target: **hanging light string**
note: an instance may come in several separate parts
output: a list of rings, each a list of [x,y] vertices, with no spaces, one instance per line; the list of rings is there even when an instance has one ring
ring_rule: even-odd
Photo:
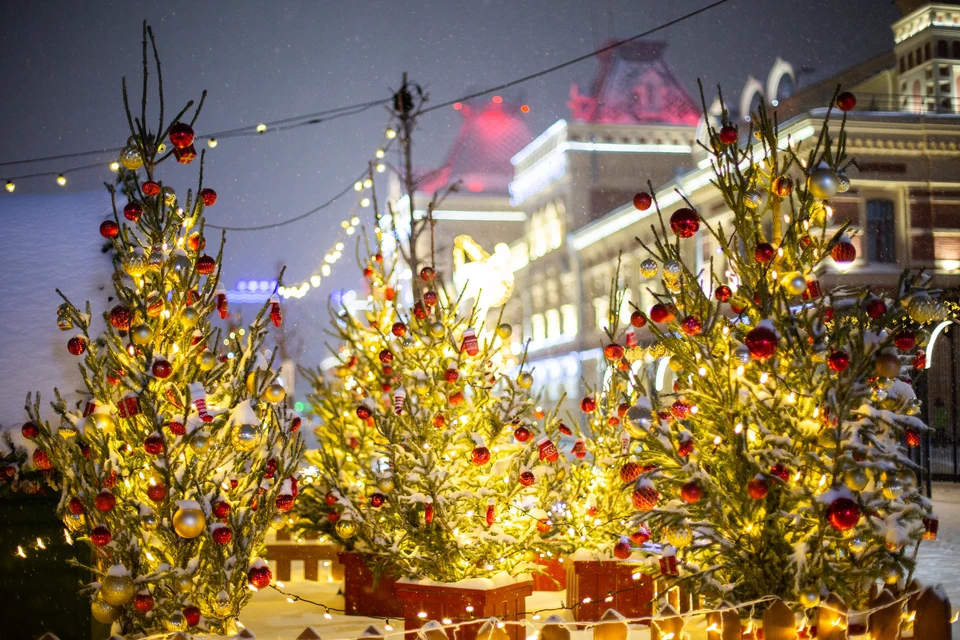
[[[198,137],[205,138],[210,149],[216,147],[220,138],[250,137],[329,122],[337,119],[362,113],[373,107],[387,105],[392,101],[391,97],[333,108],[309,114],[291,116],[253,126],[244,126],[206,134]],[[730,0],[717,0],[712,3],[640,33],[539,71],[478,91],[425,108],[423,114],[518,85],[568,67],[678,24],[724,4]],[[0,162],[0,167],[41,162],[48,162],[108,154],[117,154],[123,147],[107,148],[41,157]],[[44,177],[56,177],[59,185],[65,186],[67,173],[76,172],[105,166],[102,162],[73,167],[63,170],[32,173],[11,177],[6,182],[6,190],[12,193],[16,188],[16,181]]]

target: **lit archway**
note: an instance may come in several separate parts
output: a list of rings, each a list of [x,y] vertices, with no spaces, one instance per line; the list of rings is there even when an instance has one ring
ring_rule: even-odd
[[[926,353],[926,360],[924,368],[927,369],[931,368],[933,360],[932,356],[936,341],[939,337],[952,323],[952,321],[943,321],[937,325],[931,333],[927,346]]]

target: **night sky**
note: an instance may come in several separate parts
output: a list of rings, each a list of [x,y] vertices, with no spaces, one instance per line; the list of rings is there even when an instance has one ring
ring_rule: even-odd
[[[54,2],[6,3],[0,33],[3,80],[1,161],[122,145],[127,136],[120,92],[120,77],[125,74],[139,92],[141,20],[147,18],[155,31],[163,65],[168,114],[206,88],[210,94],[196,129],[201,134],[388,96],[405,70],[439,102],[544,68],[592,50],[611,37],[628,37],[708,3],[704,0],[554,0],[283,2],[125,2]],[[890,0],[826,0],[786,3],[775,0],[736,0],[657,35],[668,42],[667,58],[681,82],[694,92],[698,76],[737,95],[750,74],[763,80],[778,55],[820,77],[893,47],[890,25],[899,15]],[[300,214],[335,194],[365,166],[383,131],[387,114],[379,107],[359,115],[289,132],[224,141],[207,156],[206,183],[219,191],[220,201],[207,215],[209,222],[239,226],[277,221]],[[290,283],[305,279],[315,269],[353,198],[344,201],[305,221],[272,231],[228,234],[224,281],[270,277],[279,263],[287,264]],[[570,82],[588,85],[596,66],[591,60],[504,92],[506,98],[521,98],[530,105],[529,124],[535,135],[566,114]],[[459,124],[459,115],[451,108],[429,114],[421,121],[415,152],[419,167],[440,164]],[[290,311],[308,340],[326,318],[325,297],[335,287],[356,287],[357,272],[348,256],[320,291],[311,294]],[[17,193],[93,190],[112,175],[105,169],[71,175],[64,191],[51,178],[18,181]],[[0,168],[0,179],[43,170],[59,170],[96,161],[85,159]],[[172,165],[162,170],[165,181],[183,190],[194,185],[197,165]],[[309,360],[322,356],[321,350],[310,349]]]

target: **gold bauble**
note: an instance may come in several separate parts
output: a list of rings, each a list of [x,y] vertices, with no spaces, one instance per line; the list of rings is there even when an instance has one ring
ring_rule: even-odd
[[[384,493],[389,493],[393,491],[395,487],[395,483],[392,476],[386,476],[377,479],[376,483],[379,490]]]
[[[825,200],[835,196],[839,189],[839,177],[837,171],[829,167],[821,167],[814,170],[808,178],[807,184],[809,194],[814,198],[821,200]]]
[[[682,273],[682,266],[677,260],[668,260],[663,265],[663,278],[668,281],[679,279]]]
[[[187,620],[180,611],[174,611],[165,621],[166,628],[169,632],[174,633],[185,631],[187,627]]]
[[[852,553],[861,553],[867,548],[867,544],[865,540],[861,538],[855,537],[850,540],[849,544],[849,548]]]
[[[201,509],[190,507],[186,508],[180,507],[174,515],[173,520],[173,525],[176,532],[182,538],[190,539],[198,537],[204,530],[206,525],[204,513]]]
[[[642,406],[636,405],[629,408],[626,413],[622,422],[624,428],[630,436],[638,438],[645,438],[649,433],[650,428],[654,425],[654,418],[652,410]]]
[[[522,372],[517,379],[517,385],[522,389],[530,389],[532,386],[534,381],[533,376],[530,372]]]
[[[681,360],[676,356],[672,356],[668,362],[669,367],[673,372],[678,373],[682,371],[684,366]]]
[[[72,531],[77,531],[84,525],[85,519],[83,514],[75,514],[67,511],[63,517],[66,527]]]
[[[503,340],[508,340],[512,336],[513,332],[512,326],[508,323],[501,323],[496,330],[497,335]]]
[[[150,343],[153,337],[153,332],[150,326],[144,323],[141,323],[132,328],[131,333],[131,339],[134,343],[142,346]]]
[[[658,341],[653,343],[647,347],[647,353],[651,358],[655,360],[660,358],[666,355],[667,351],[666,347],[660,342]]]
[[[917,488],[917,478],[915,473],[909,469],[903,469],[897,472],[896,478],[901,484],[904,491],[908,492]]]
[[[119,617],[120,613],[119,609],[99,599],[95,599],[91,605],[91,612],[94,618],[99,622],[103,624],[112,624]]]
[[[192,307],[186,307],[180,315],[180,323],[183,328],[190,329],[194,327],[199,323],[200,315],[198,311]]]
[[[791,295],[799,295],[805,291],[807,284],[801,272],[797,271],[785,273],[780,279],[780,283],[784,290],[788,292]]]
[[[414,390],[417,395],[422,396],[426,394],[430,391],[430,386],[426,378],[418,378],[414,384]]]
[[[665,540],[670,544],[679,549],[688,546],[692,543],[692,530],[688,527],[683,525],[667,526],[663,532]]]
[[[119,163],[126,169],[132,171],[138,170],[143,164],[143,159],[138,148],[134,145],[126,145],[121,151],[119,155]]]
[[[96,412],[84,419],[84,427],[85,431],[90,429],[101,430],[110,433],[114,432],[116,428],[116,423],[112,415],[113,414]]]
[[[164,202],[167,206],[171,207],[175,205],[177,201],[177,196],[175,191],[172,187],[168,186],[164,186],[162,189],[161,194]]]
[[[101,583],[100,590],[100,598],[109,605],[118,606],[122,606],[128,603],[133,598],[135,590],[133,578],[129,575],[106,575]]]
[[[889,585],[894,585],[898,583],[901,577],[901,573],[898,567],[894,566],[887,570],[884,576],[884,582]]]
[[[844,483],[851,491],[862,491],[867,485],[869,481],[869,478],[865,470],[860,468],[854,468],[848,470],[844,475]]]
[[[194,585],[191,575],[179,575],[174,578],[173,583],[174,588],[177,592],[186,594],[192,592]]]
[[[196,433],[191,438],[189,442],[189,446],[194,453],[198,455],[203,455],[209,452],[211,444],[210,439],[205,433]]]
[[[279,513],[275,513],[271,518],[270,526],[275,530],[279,530],[283,528],[286,524],[286,520],[283,514]]]
[[[878,355],[875,362],[875,369],[878,376],[882,378],[894,378],[899,374],[901,366],[900,357],[893,353],[885,352]]]
[[[805,608],[809,609],[817,606],[820,602],[820,595],[819,591],[811,589],[811,590],[804,591],[799,594],[798,599],[801,605]]]
[[[907,305],[907,312],[911,319],[918,323],[923,324],[933,321],[940,315],[940,308],[937,302],[924,292],[920,292],[912,296]]]
[[[656,276],[659,270],[659,266],[657,262],[651,258],[647,258],[641,262],[639,269],[640,269],[640,274],[645,278],[651,278]]]
[[[438,322],[431,323],[430,328],[430,335],[436,339],[442,338],[446,334],[446,329],[442,322]]]
[[[891,478],[883,483],[882,492],[883,496],[888,500],[894,500],[900,497],[904,490],[903,484],[897,478]]]
[[[145,256],[142,252],[137,251],[126,254],[122,261],[122,269],[129,275],[136,278],[141,276],[148,270],[149,266]]]
[[[893,397],[888,397],[879,403],[880,408],[884,410],[891,411],[896,410],[899,405],[899,401]]]
[[[220,592],[211,602],[214,614],[222,618],[229,617],[231,610],[229,596],[224,592]]]
[[[140,526],[146,531],[152,531],[156,530],[159,524],[159,518],[156,513],[152,512],[142,514],[140,517]]]
[[[248,393],[252,395],[254,392],[254,386],[256,378],[256,371],[251,371],[248,375],[246,379],[246,388]]]
[[[888,397],[888,392],[885,390],[876,388],[871,390],[870,396],[870,400],[876,403],[880,403]]]
[[[249,424],[235,425],[231,433],[231,442],[238,451],[246,452],[251,451],[257,447],[260,442],[261,436],[261,431],[257,426]]]
[[[744,193],[743,202],[745,207],[750,210],[757,210],[762,203],[763,199],[763,194],[759,191],[755,189],[750,189]]]
[[[263,399],[270,403],[275,404],[282,402],[284,400],[286,393],[282,385],[274,383],[267,387],[262,396]]]
[[[895,383],[895,379],[891,377],[878,377],[874,380],[873,384],[876,388],[885,390],[889,390],[893,387]]]
[[[641,361],[644,357],[646,353],[643,347],[637,346],[626,349],[625,356],[626,360],[631,364]]]
[[[356,533],[357,528],[355,523],[349,519],[341,519],[336,523],[335,528],[337,535],[344,540],[352,538]]]
[[[197,364],[202,371],[210,371],[216,364],[216,356],[210,351],[203,351],[197,358]]]

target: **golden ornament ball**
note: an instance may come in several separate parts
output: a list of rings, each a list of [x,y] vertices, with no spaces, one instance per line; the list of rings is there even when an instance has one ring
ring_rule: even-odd
[[[148,270],[149,266],[146,256],[142,253],[138,251],[127,254],[122,261],[122,267],[125,272],[132,277],[140,277]]]
[[[190,329],[196,326],[200,320],[200,315],[198,311],[192,307],[187,307],[182,312],[180,316],[180,323],[183,328]]]
[[[385,476],[377,479],[376,483],[379,490],[384,493],[389,493],[393,491],[395,487],[395,483],[393,477],[389,476]]]
[[[665,345],[661,342],[658,341],[653,343],[647,347],[647,353],[651,358],[655,360],[660,358],[666,355],[667,351]]]
[[[197,356],[197,364],[202,371],[210,371],[216,364],[216,356],[210,351],[205,351]]]
[[[888,585],[894,585],[898,583],[901,578],[901,573],[898,567],[894,566],[887,570],[884,576],[884,582]]]
[[[682,273],[682,266],[677,260],[668,260],[663,265],[663,278],[668,281],[679,279]]]
[[[866,471],[861,468],[854,468],[847,471],[844,475],[844,483],[851,491],[862,491],[867,485],[869,481],[869,478]]]
[[[261,438],[261,431],[259,427],[249,424],[235,425],[231,433],[231,442],[236,449],[243,452],[251,451],[257,447]]]
[[[123,148],[120,153],[118,158],[121,165],[126,169],[132,171],[138,170],[143,164],[143,159],[137,147],[129,145]]]
[[[415,381],[414,386],[414,391],[418,396],[422,396],[426,394],[430,391],[430,387],[428,382],[425,378],[420,378]]]
[[[801,272],[797,271],[785,273],[781,278],[780,281],[782,288],[791,295],[799,295],[805,291],[807,284]]]
[[[875,362],[875,369],[878,376],[882,378],[894,378],[900,373],[901,363],[899,356],[893,353],[885,352],[878,355]]]
[[[622,424],[628,435],[638,438],[645,438],[649,433],[650,428],[654,425],[654,416],[652,410],[643,406],[637,405],[629,407],[624,417]]]
[[[214,614],[222,618],[228,617],[231,612],[231,609],[229,597],[225,592],[220,592],[211,602]]]
[[[108,413],[96,412],[84,419],[84,430],[96,429],[111,433],[116,430],[116,423],[112,415]]]
[[[194,453],[198,455],[203,455],[209,452],[211,444],[210,438],[205,433],[196,433],[191,438],[189,442],[189,446]]]
[[[899,405],[899,401],[893,397],[888,397],[880,402],[880,408],[884,410],[891,411],[896,410]]]
[[[503,340],[507,340],[512,337],[513,331],[512,326],[508,323],[501,323],[497,328],[496,332],[498,336]]]
[[[433,338],[438,339],[442,338],[446,333],[446,329],[442,322],[435,322],[430,325],[430,333]]]
[[[352,538],[356,533],[357,528],[355,523],[351,520],[347,519],[341,519],[336,523],[335,528],[337,535],[344,540]]]
[[[849,540],[849,550],[853,553],[859,554],[863,552],[867,547],[866,541],[861,538],[856,537]]]
[[[173,580],[173,586],[175,590],[180,593],[190,593],[193,589],[194,585],[192,577],[188,575],[178,575]]]
[[[914,491],[918,485],[916,474],[911,469],[903,469],[897,472],[896,478],[901,484],[905,492]]]
[[[664,530],[664,537],[667,542],[677,548],[683,548],[689,546],[693,540],[692,531],[689,527],[682,525],[668,526]]]
[[[100,598],[109,605],[116,606],[123,606],[132,600],[135,591],[134,582],[130,575],[106,575],[101,583],[100,590]]]
[[[682,371],[684,366],[681,360],[676,356],[672,356],[668,362],[669,367],[673,372],[678,373]]]
[[[131,335],[131,339],[135,344],[143,346],[144,345],[149,344],[153,337],[153,332],[150,326],[144,323],[141,323],[132,328],[130,333]]]
[[[95,599],[91,605],[91,612],[94,618],[99,622],[103,624],[111,624],[119,618],[120,613],[119,609],[99,599]]]
[[[166,619],[165,624],[167,631],[174,633],[185,631],[187,628],[187,620],[180,611],[175,611]]]
[[[171,207],[175,205],[177,201],[177,196],[175,191],[172,187],[168,186],[164,186],[161,193],[165,204]]]
[[[184,508],[180,506],[174,515],[173,520],[173,525],[176,532],[180,537],[188,539],[196,538],[204,531],[206,524],[204,513],[201,509],[192,507]]]
[[[517,379],[517,385],[522,389],[530,389],[532,386],[534,381],[533,376],[530,372],[522,372]]]
[[[920,324],[925,324],[934,320],[940,315],[940,308],[936,301],[931,298],[928,294],[923,292],[913,295],[907,305],[907,312],[911,319]]]
[[[883,496],[888,500],[894,500],[900,497],[904,490],[903,484],[897,478],[891,478],[883,483],[882,492]]]
[[[659,271],[659,265],[654,259],[648,258],[641,262],[639,269],[640,269],[640,274],[645,278],[651,278],[657,275]]]
[[[246,388],[248,393],[252,395],[254,392],[254,386],[256,379],[256,371],[251,371],[248,375],[246,379]]]
[[[876,403],[880,403],[884,401],[888,396],[888,391],[881,389],[877,388],[871,390],[870,397],[871,401]]]
[[[275,513],[271,518],[270,526],[275,530],[279,530],[283,528],[287,523],[285,518],[283,514],[279,513]]]
[[[631,364],[641,361],[644,357],[646,353],[643,347],[637,346],[626,349],[625,356],[627,361]]]
[[[273,383],[267,387],[262,396],[263,399],[270,403],[275,404],[282,402],[286,396],[286,392],[283,386],[277,383]]]
[[[146,531],[152,531],[156,530],[159,524],[159,518],[156,513],[152,512],[145,513],[140,516],[140,526]]]
[[[812,589],[801,592],[798,596],[798,600],[803,607],[809,609],[817,606],[820,602],[820,592]]]
[[[75,514],[68,511],[64,515],[63,519],[66,526],[70,531],[77,531],[84,525],[85,519],[83,514]]]

